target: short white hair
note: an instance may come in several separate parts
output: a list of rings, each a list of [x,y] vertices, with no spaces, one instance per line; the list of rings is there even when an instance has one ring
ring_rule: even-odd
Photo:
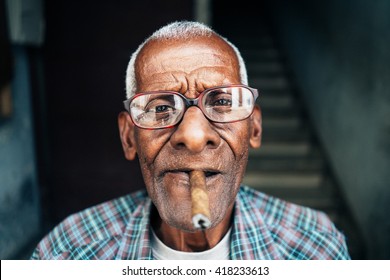
[[[239,66],[240,79],[242,84],[248,85],[247,70],[243,59],[238,49],[233,44],[206,25],[202,23],[191,21],[176,21],[166,25],[162,27],[156,31],[141,44],[139,46],[136,51],[132,54],[126,70],[126,97],[131,98],[135,94],[137,85],[136,83],[135,70],[135,62],[141,49],[145,46],[145,44],[152,40],[167,39],[187,39],[195,37],[211,37],[212,35],[216,35],[222,39],[232,48],[236,55],[238,60]]]

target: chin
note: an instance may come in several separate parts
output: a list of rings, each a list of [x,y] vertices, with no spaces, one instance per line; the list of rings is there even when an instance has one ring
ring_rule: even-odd
[[[175,219],[163,219],[164,222],[170,226],[182,231],[192,233],[197,231],[197,230],[193,225],[191,219],[185,219],[181,220],[177,220],[177,216]]]

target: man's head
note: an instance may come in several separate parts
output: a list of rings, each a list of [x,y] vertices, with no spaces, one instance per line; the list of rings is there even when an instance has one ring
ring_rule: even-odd
[[[235,197],[245,172],[249,147],[259,148],[261,137],[261,120],[260,111],[257,105],[246,118],[231,122],[213,122],[199,107],[191,106],[186,109],[179,122],[172,126],[158,129],[142,128],[134,124],[129,114],[123,111],[119,116],[119,125],[121,138],[126,158],[133,161],[137,153],[147,190],[163,221],[171,226],[187,231],[194,231],[191,221],[191,206],[189,176],[190,170],[203,170],[206,174],[207,189],[209,194],[212,227],[216,226],[230,215],[233,208]],[[177,92],[189,99],[195,99],[204,91],[213,87],[243,84],[247,83],[245,66],[237,49],[229,42],[205,26],[197,23],[181,22],[166,26],[158,31],[142,44],[131,58],[127,72],[126,83],[127,98],[131,97],[136,93],[163,91]],[[139,109],[139,103],[133,110]]]
[[[135,67],[135,62],[140,52],[149,41],[155,40],[159,40],[180,39],[185,40],[196,37],[206,37],[217,36],[224,40],[228,44],[229,44],[235,53],[238,60],[239,65],[240,77],[242,84],[247,85],[248,83],[247,73],[244,61],[238,49],[230,42],[225,38],[219,35],[209,27],[203,24],[196,22],[192,22],[183,21],[179,22],[175,22],[162,27],[156,31],[142,43],[132,55],[128,64],[126,75],[126,94],[128,99],[135,94],[137,89],[137,85]]]

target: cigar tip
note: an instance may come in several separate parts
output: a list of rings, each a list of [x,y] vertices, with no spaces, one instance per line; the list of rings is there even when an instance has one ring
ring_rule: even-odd
[[[192,217],[192,219],[193,223],[195,227],[195,228],[204,230],[205,229],[209,228],[211,226],[211,222],[210,221],[205,215],[201,214],[197,214]]]

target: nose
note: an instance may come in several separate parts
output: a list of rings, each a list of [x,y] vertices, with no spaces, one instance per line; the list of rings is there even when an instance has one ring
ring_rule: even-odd
[[[193,106],[188,108],[184,115],[182,120],[178,126],[176,130],[172,135],[170,140],[172,146],[176,149],[187,149],[192,153],[198,153],[202,152],[206,148],[213,149],[219,146],[221,140],[218,133],[211,127],[210,123],[199,108]]]

